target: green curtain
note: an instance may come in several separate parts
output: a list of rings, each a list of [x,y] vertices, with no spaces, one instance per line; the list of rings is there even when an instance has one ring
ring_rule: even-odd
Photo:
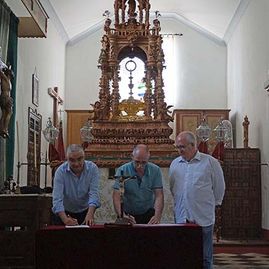
[[[11,97],[13,98],[14,104],[13,109],[13,113],[11,119],[9,123],[9,139],[7,139],[6,146],[6,176],[13,175],[14,161],[14,150],[15,132],[16,98],[16,88],[17,66],[17,58],[18,36],[18,26],[19,20],[11,11],[10,16],[9,35],[8,44],[7,59],[7,63],[10,64],[14,73],[14,77],[12,81],[11,80],[12,86]]]

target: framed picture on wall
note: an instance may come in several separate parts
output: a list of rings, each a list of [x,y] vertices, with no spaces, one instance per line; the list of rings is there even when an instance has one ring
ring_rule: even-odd
[[[39,103],[39,80],[36,74],[32,74],[32,103],[36,106],[38,107]]]

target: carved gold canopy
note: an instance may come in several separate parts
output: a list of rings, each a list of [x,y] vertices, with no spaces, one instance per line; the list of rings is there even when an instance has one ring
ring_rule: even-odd
[[[156,17],[153,21],[153,26],[150,25],[150,5],[149,0],[114,0],[114,14],[115,16],[114,27],[111,26],[112,20],[107,16],[104,26],[104,34],[101,41],[102,46],[97,67],[101,70],[101,75],[99,85],[99,100],[94,103],[92,111],[94,115],[92,133],[94,137],[86,149],[86,154],[90,159],[94,159],[99,166],[115,167],[129,160],[133,146],[139,143],[144,143],[148,145],[151,151],[152,160],[159,165],[166,165],[170,163],[171,159],[175,154],[173,143],[175,142],[168,137],[172,134],[172,130],[168,124],[172,119],[169,109],[165,101],[164,86],[162,74],[164,66],[164,55],[162,47],[162,37],[160,33],[160,22],[156,11]],[[121,79],[119,74],[121,61],[126,58],[132,59],[136,57],[143,61],[144,65],[144,74],[145,90],[143,100],[136,100],[131,96],[127,99],[121,101],[119,83]],[[138,116],[137,111],[142,111],[142,115]],[[125,116],[121,113],[125,111]]]

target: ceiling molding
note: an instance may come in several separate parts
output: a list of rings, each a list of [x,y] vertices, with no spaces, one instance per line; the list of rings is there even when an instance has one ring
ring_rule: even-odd
[[[165,12],[167,13],[161,13],[161,17],[171,19],[171,18],[176,20],[188,26],[194,30],[200,33],[212,41],[222,46],[226,46],[226,45],[223,39],[220,38],[216,35],[208,31],[197,24],[189,20],[183,16],[176,13],[169,13]]]
[[[161,18],[173,19],[182,23],[186,25],[205,36],[207,38],[221,46],[226,46],[226,44],[223,39],[220,38],[214,34],[206,30],[198,25],[194,23],[182,16],[176,13],[172,13],[164,12],[165,13],[161,13]],[[71,39],[67,42],[67,45],[70,46],[74,45],[84,39],[93,34],[99,30],[104,26],[104,23],[105,19],[102,19],[102,20],[91,27],[85,31],[77,35]],[[151,12],[150,16],[151,18],[155,18],[155,13]],[[114,21],[114,17],[115,16],[111,17],[112,21]]]
[[[49,0],[40,0],[41,3],[44,8],[48,14],[50,18],[50,19],[54,25],[56,29],[62,38],[65,43],[67,43],[69,39],[69,37],[62,23],[54,9]]]
[[[223,39],[224,39],[225,43],[228,44],[236,28],[240,21],[242,16],[244,15],[251,0],[241,0],[229,25],[228,26]]]
[[[67,45],[70,46],[74,45],[84,39],[90,36],[104,27],[105,19],[105,18],[103,19],[86,30],[77,35],[68,41]],[[114,19],[114,16],[110,18],[112,21],[113,23]]]

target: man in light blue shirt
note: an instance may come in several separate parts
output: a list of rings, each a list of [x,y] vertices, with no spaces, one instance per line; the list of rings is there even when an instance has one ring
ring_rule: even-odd
[[[150,162],[149,163],[150,153],[148,147],[142,143],[134,147],[132,161],[125,164],[118,168],[116,174],[118,178],[113,187],[114,188],[113,195],[113,202],[116,213],[119,217],[123,217],[131,223],[150,224],[156,224],[160,223],[164,202],[162,176],[161,169],[156,165]],[[119,178],[123,176],[131,177],[124,182],[123,204],[121,204],[121,192]]]
[[[80,224],[93,225],[94,221],[94,215],[96,208],[100,207],[99,190],[99,171],[97,166],[92,161],[85,161],[85,154],[81,145],[73,144],[68,146],[66,153],[67,157],[67,162],[63,163],[56,171],[54,179],[53,192],[53,207],[52,209],[55,215],[55,224],[70,225],[76,225]]]
[[[180,156],[171,163],[169,171],[170,181],[170,187],[174,200],[174,210],[176,223],[182,223],[191,222],[202,226],[203,236],[203,251],[204,269],[211,269],[213,265],[213,231],[215,220],[215,208],[220,206],[222,202],[225,190],[225,185],[223,172],[218,160],[207,154],[201,153],[198,151],[196,137],[192,132],[185,131],[179,134],[176,139],[176,146],[179,150]]]

